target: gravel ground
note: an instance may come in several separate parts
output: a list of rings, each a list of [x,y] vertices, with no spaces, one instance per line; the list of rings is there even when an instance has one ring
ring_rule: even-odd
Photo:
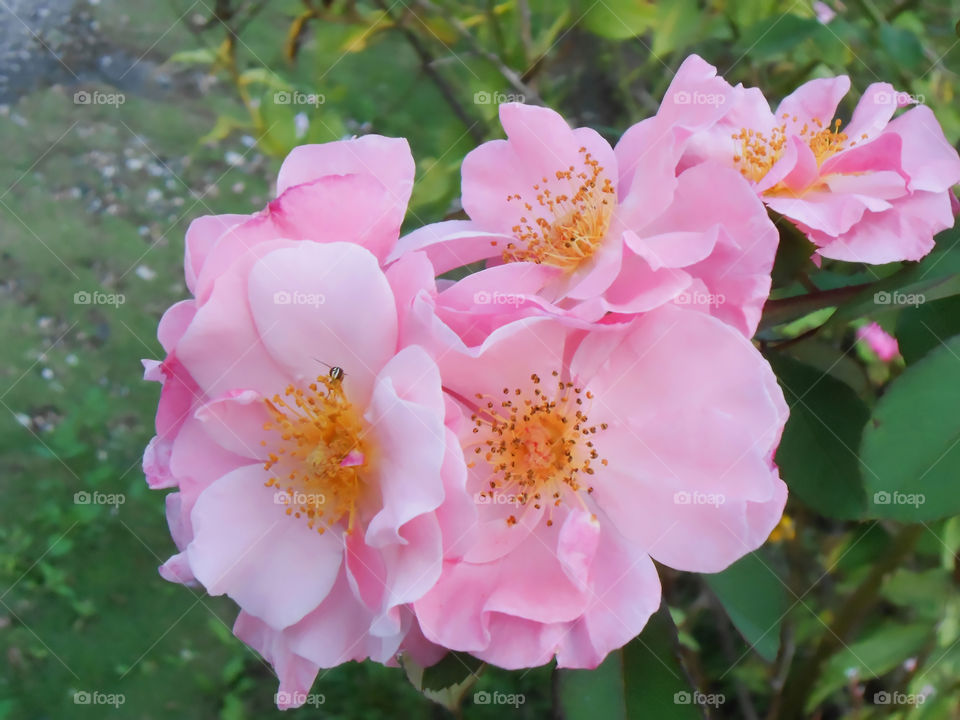
[[[92,85],[112,86],[124,92],[158,98],[170,94],[177,83],[179,91],[198,82],[198,78],[182,75],[172,76],[154,60],[117,46],[103,36],[96,12],[100,0],[0,0],[0,105],[11,105],[27,93],[54,85],[77,87]]]

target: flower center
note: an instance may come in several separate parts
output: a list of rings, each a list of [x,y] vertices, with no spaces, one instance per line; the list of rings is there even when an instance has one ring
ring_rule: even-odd
[[[597,460],[605,467],[607,459],[600,459],[592,437],[607,428],[607,424],[591,425],[584,410],[585,401],[591,401],[594,395],[573,383],[558,380],[554,392],[541,390],[541,380],[537,374],[532,374],[533,391],[505,388],[500,399],[477,393],[476,399],[487,401],[471,416],[477,441],[467,445],[491,467],[491,476],[480,496],[485,500],[499,503],[505,495],[511,504],[525,506],[532,502],[538,510],[545,502],[554,508],[573,494],[582,502],[581,491],[585,489],[588,494],[594,491],[586,477],[594,474],[593,462]],[[509,525],[517,524],[516,516],[506,518]],[[475,467],[477,460],[472,460],[467,467]],[[547,525],[552,525],[552,519],[548,518]]]
[[[764,178],[773,166],[782,156],[785,150],[788,136],[786,122],[773,129],[769,136],[763,133],[746,128],[741,129],[739,133],[732,135],[733,139],[739,143],[738,153],[733,159],[746,179],[758,182]],[[849,141],[848,135],[840,130],[842,121],[836,118],[832,125],[824,126],[819,119],[814,118],[810,123],[805,123],[797,134],[811,148],[819,168],[828,159],[840,151],[855,146],[857,140]],[[797,122],[797,117],[784,114],[782,119]],[[863,134],[860,139],[867,139],[867,135]]]
[[[584,147],[580,147],[582,165],[579,170],[574,166],[556,172],[554,180],[546,177],[532,187],[536,194],[536,206],[518,194],[508,195],[507,201],[522,203],[528,215],[522,216],[512,230],[519,242],[507,244],[502,254],[503,262],[526,261],[551,265],[571,272],[596,252],[606,235],[615,201],[615,190],[611,180],[603,175],[603,168]]]
[[[316,526],[319,533],[346,518],[348,532],[353,530],[358,504],[367,490],[362,475],[369,464],[369,455],[363,439],[364,429],[359,414],[345,396],[341,385],[342,375],[321,376],[305,390],[293,385],[286,386],[283,397],[277,395],[264,401],[273,420],[264,424],[264,429],[276,431],[280,437],[274,453],[270,453],[264,468],[275,473],[265,484],[276,489],[275,502],[287,505],[286,514],[305,519],[311,529]]]

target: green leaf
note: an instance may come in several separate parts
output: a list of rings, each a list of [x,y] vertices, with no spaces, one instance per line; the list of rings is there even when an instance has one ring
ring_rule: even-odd
[[[816,18],[806,18],[791,14],[778,14],[760,21],[746,29],[736,51],[744,54],[748,53],[756,60],[769,60],[774,57],[783,55],[823,28]]]
[[[881,44],[885,51],[897,66],[906,69],[914,69],[925,62],[925,58],[922,44],[915,34],[908,30],[885,24],[880,27],[879,35]]]
[[[478,675],[485,663],[466,653],[451,651],[438,662],[424,670],[422,681],[422,689],[431,690],[439,690],[460,683],[468,677]]]
[[[644,718],[656,718],[660,720],[699,720],[703,717],[698,703],[723,703],[723,696],[702,694],[692,691],[680,660],[676,629],[665,604],[652,616],[641,634],[619,651],[612,653],[596,670],[557,670],[558,703],[563,720],[640,720]]]
[[[835,691],[848,684],[854,675],[861,680],[871,679],[885,674],[919,651],[932,635],[935,629],[928,623],[912,625],[885,624],[864,639],[846,646],[826,663],[818,684],[808,698],[807,709],[812,710]]]
[[[779,648],[781,620],[788,607],[785,585],[758,552],[752,552],[722,572],[703,576],[707,584],[714,592],[736,628],[750,645],[767,661],[774,661]]]
[[[953,593],[951,572],[943,568],[935,568],[919,572],[912,571],[904,568],[900,568],[885,580],[881,593],[883,597],[894,604],[914,610],[918,617],[927,618],[935,623],[943,612],[944,606]]]
[[[862,429],[869,416],[868,409],[849,386],[831,376],[784,355],[770,354],[768,358],[777,376],[790,409],[790,415],[776,457],[782,477],[794,495],[816,511],[830,518],[851,519],[860,517],[866,508],[866,496],[860,477],[857,453]]]
[[[610,720],[626,720],[626,711],[622,653],[618,651],[611,653],[595,670],[557,670],[557,681],[559,689],[559,704],[562,709],[562,717],[566,720],[592,720],[597,717],[610,718]]]
[[[606,0],[602,2],[586,2],[587,8],[582,20],[584,27],[596,34],[609,39],[621,40],[635,37],[644,33],[655,24],[657,15],[657,4],[642,0]]]
[[[913,364],[942,343],[944,339],[960,334],[960,296],[950,297],[910,307],[901,312],[897,325],[896,334],[902,355],[908,364]]]
[[[656,56],[662,56],[676,49],[684,47],[694,40],[698,35],[702,13],[696,0],[674,0],[668,3],[659,3],[655,29],[653,36],[652,53]]]
[[[438,662],[427,668],[420,667],[407,653],[401,656],[400,662],[411,684],[428,699],[441,705],[454,712],[458,710],[466,694],[475,683],[485,666],[483,662],[465,653],[451,651]]]
[[[957,491],[957,479],[960,474],[960,335],[951,339],[905,370],[879,401],[864,432],[860,453],[868,496],[868,516],[911,522],[929,521],[960,513],[960,495]]]
[[[217,59],[217,54],[215,50],[208,48],[198,48],[200,49],[185,50],[174,53],[169,59],[169,62],[188,64],[199,64],[204,65],[213,64]]]

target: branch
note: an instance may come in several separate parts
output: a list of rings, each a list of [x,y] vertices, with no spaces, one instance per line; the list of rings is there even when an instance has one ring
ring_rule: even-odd
[[[485,140],[485,132],[476,129],[480,120],[474,121],[466,111],[457,98],[451,86],[433,66],[435,59],[416,34],[394,18],[385,0],[377,0],[377,4],[383,11],[386,17],[393,21],[398,30],[402,32],[408,43],[420,59],[422,68],[425,73],[433,82],[453,112],[463,124],[475,142],[479,144]]]
[[[504,63],[500,56],[484,48],[476,39],[465,25],[449,11],[436,5],[429,0],[417,0],[417,4],[426,11],[436,13],[443,17],[470,46],[473,51],[491,63],[510,84],[517,91],[524,96],[524,101],[540,105],[544,105],[543,101],[535,91],[523,81],[520,75]]]

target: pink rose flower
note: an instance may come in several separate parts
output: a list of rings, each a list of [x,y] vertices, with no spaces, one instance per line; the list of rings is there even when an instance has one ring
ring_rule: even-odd
[[[666,305],[628,322],[586,334],[553,317],[528,317],[499,327],[478,347],[467,347],[451,334],[436,333],[437,353],[445,388],[457,412],[448,411],[448,424],[457,431],[470,470],[466,486],[480,516],[475,527],[460,525],[445,552],[443,572],[437,584],[413,604],[424,636],[433,643],[472,654],[505,669],[541,665],[555,657],[560,667],[591,668],[639,633],[660,603],[660,584],[651,558],[683,571],[716,572],[762,544],[780,519],[787,493],[772,459],[788,413],[774,375],[758,351],[737,330],[702,312]]]
[[[896,358],[899,354],[899,346],[896,338],[887,333],[877,322],[872,322],[857,329],[856,335],[857,339],[865,342],[868,346],[879,358],[882,362],[889,362]]]
[[[471,221],[450,221],[424,227],[403,238],[389,259],[394,260],[411,251],[425,249],[439,273],[484,259],[488,269],[467,278],[472,293],[515,297],[511,301],[526,313],[550,313],[585,322],[622,321],[672,301],[690,305],[721,318],[749,336],[754,332],[770,288],[770,273],[779,237],[747,182],[733,169],[714,162],[677,173],[680,151],[666,133],[640,143],[621,141],[614,150],[592,128],[571,129],[556,111],[509,102],[500,106],[500,118],[508,138],[482,144],[465,158],[462,171],[462,203]],[[489,303],[473,303],[480,313],[490,313]]]
[[[818,247],[820,257],[877,264],[923,258],[934,246],[933,235],[954,225],[952,186],[960,181],[960,157],[948,141],[929,107],[919,105],[894,118],[897,109],[915,102],[886,82],[869,85],[846,126],[836,117],[838,105],[851,87],[848,76],[810,80],[784,99],[774,113],[757,88],[732,87],[716,74],[716,69],[694,54],[683,63],[667,92],[654,124],[680,129],[677,142],[685,147],[683,168],[703,162],[721,162],[742,172],[768,207],[793,221]]]
[[[179,552],[161,567],[167,580],[202,584],[210,594],[228,594],[242,608],[236,631],[276,666],[283,693],[302,693],[318,669],[356,658],[390,662],[416,624],[408,605],[432,586],[440,573],[444,527],[474,513],[463,494],[465,475],[461,450],[445,424],[446,407],[437,366],[422,348],[401,345],[397,293],[414,292],[412,281],[394,272],[389,279],[379,265],[397,239],[414,170],[405,141],[363,139],[297,149],[280,170],[279,197],[258,215],[203,218],[192,224],[187,243],[186,278],[196,298],[176,304],[164,315],[158,334],[167,355],[162,362],[145,361],[147,378],[163,382],[157,417],[157,434],[145,453],[144,466],[151,488],[177,487],[167,498],[168,521]]]

